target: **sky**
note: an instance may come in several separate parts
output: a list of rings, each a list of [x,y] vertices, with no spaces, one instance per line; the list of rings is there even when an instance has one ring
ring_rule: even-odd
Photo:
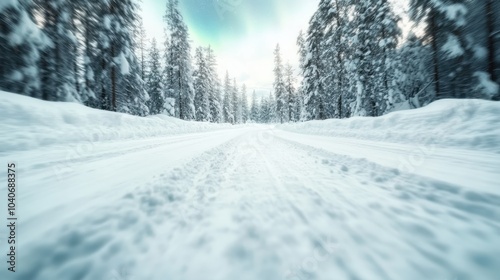
[[[296,40],[300,30],[306,30],[310,19],[317,7],[319,0],[180,0],[180,10],[189,29],[192,50],[199,46],[210,46],[216,51],[220,78],[224,78],[227,69],[231,78],[236,78],[238,85],[246,84],[250,94],[254,89],[259,95],[268,94],[272,90],[274,61],[273,51],[278,43],[280,44],[283,62],[289,61],[296,70],[298,66],[298,58]],[[144,22],[149,38],[155,37],[163,42],[163,30],[165,26],[163,19],[167,0],[143,0],[143,12]]]

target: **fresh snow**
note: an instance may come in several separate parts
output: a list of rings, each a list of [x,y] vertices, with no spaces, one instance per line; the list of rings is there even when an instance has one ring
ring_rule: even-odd
[[[42,101],[24,96],[0,91],[0,131],[9,133],[2,133],[0,140],[0,153],[7,151],[13,152],[40,149],[54,145],[69,145],[90,144],[103,141],[119,141],[135,139],[140,139],[178,134],[201,132],[232,127],[228,124],[218,124],[187,122],[174,118],[162,115],[152,116],[141,118],[129,115],[92,109],[76,103],[58,103]]]
[[[421,109],[393,113],[380,118],[358,118],[269,126],[254,125],[234,126],[186,122],[163,116],[142,118],[90,109],[77,104],[51,103],[0,92],[0,162],[17,162],[19,183],[18,188],[19,244],[17,273],[0,270],[0,279],[54,280],[91,279],[135,280],[139,279],[296,280],[391,279],[496,280],[500,274],[500,187],[500,138],[500,103],[474,100],[443,100]],[[6,198],[6,188],[1,186],[0,193]],[[6,237],[6,227],[1,227],[0,234]],[[1,242],[2,253],[6,251],[6,242]]]
[[[130,65],[124,53],[122,51],[120,55],[117,59],[116,57],[116,61],[120,66],[120,71],[122,75],[128,75],[130,72]]]
[[[482,71],[478,71],[474,73],[474,77],[478,78],[479,82],[477,86],[477,90],[485,94],[489,97],[492,97],[496,95],[499,91],[499,86],[496,82],[492,81],[490,75],[487,73]]]
[[[455,35],[449,34],[446,42],[442,47],[442,51],[447,54],[448,58],[450,58],[450,59],[462,56],[464,54],[464,50],[462,48],[459,40]]]

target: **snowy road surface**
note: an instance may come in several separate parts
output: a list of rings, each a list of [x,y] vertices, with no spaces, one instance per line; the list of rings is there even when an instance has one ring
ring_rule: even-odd
[[[0,154],[1,162],[14,160],[18,163],[19,239],[17,272],[13,274],[2,268],[0,279],[53,280],[90,279],[94,280],[183,279],[295,279],[353,280],[358,279],[435,279],[439,280],[500,279],[500,171],[500,157],[496,152],[420,147],[409,145],[293,133],[266,126],[249,126],[201,133],[70,146],[50,146],[44,149]]]

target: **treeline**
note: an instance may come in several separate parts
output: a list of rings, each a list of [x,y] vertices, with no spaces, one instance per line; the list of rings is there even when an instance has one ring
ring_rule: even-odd
[[[192,56],[188,29],[178,9],[178,0],[168,0],[165,15],[165,35],[162,43],[148,40],[141,21],[139,0],[57,0],[10,0],[0,2],[0,89],[51,101],[72,101],[82,103],[90,107],[144,116],[151,114],[166,114],[187,120],[236,123],[255,122],[282,122],[360,116],[378,116],[394,110],[418,108],[440,98],[468,98],[499,99],[500,70],[498,66],[500,55],[497,50],[500,38],[500,2],[492,0],[410,0],[409,16],[420,32],[403,36],[398,24],[400,20],[388,0],[321,0],[306,32],[300,33],[297,42],[299,48],[301,83],[296,89],[294,69],[283,62],[278,45],[275,51],[273,93],[259,100],[254,96],[249,107],[245,85],[241,87],[227,74],[223,81],[218,78],[216,57],[212,48],[197,48]]]
[[[132,0],[98,0],[94,1],[76,0],[13,0],[4,2],[0,8],[0,59],[1,63],[0,84],[1,89],[51,101],[76,101],[95,108],[124,112],[140,115],[144,115],[149,111],[144,104],[148,98],[144,82],[139,75],[139,64],[136,53],[139,47],[136,38],[140,20],[138,4]]]
[[[50,101],[67,101],[78,102],[94,108],[127,113],[141,116],[164,113],[186,120],[239,123],[248,119],[245,87],[239,89],[235,80],[231,80],[228,74],[223,86],[217,75],[215,54],[210,47],[196,49],[193,62],[188,30],[179,11],[178,0],[168,0],[165,15],[165,34],[162,46],[155,40],[148,41],[142,22],[139,3],[135,0],[98,0],[94,1],[80,0],[13,0],[0,3],[0,89]]]
[[[414,23],[426,27],[419,36],[411,34],[401,43],[402,33],[398,25],[399,19],[388,0],[321,0],[318,9],[311,18],[307,32],[300,34],[297,41],[300,51],[300,68],[303,79],[299,88],[295,93],[288,85],[288,79],[279,55],[279,48],[275,53],[275,120],[279,122],[334,118],[347,118],[353,116],[379,116],[394,110],[420,107],[437,99],[448,98],[468,98],[499,99],[499,60],[498,47],[500,23],[497,16],[500,8],[500,3],[490,0],[410,0],[409,16]]]

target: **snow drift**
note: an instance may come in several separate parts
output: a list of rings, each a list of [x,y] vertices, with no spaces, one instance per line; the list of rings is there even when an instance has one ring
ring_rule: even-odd
[[[476,100],[458,100],[447,99],[437,101],[425,107],[418,109],[394,112],[384,116],[372,118],[368,117],[356,117],[349,119],[337,120],[311,121],[302,123],[280,124],[277,128],[293,132],[350,138],[397,143],[407,143],[431,145],[442,147],[457,147],[496,152],[500,154],[500,103],[492,101]]]
[[[68,103],[48,102],[16,94],[0,91],[0,130],[1,134],[0,141],[0,152],[28,150],[49,145],[62,145],[90,141],[104,141],[134,139],[187,133],[202,132],[218,129],[233,127],[230,125],[225,125],[195,122],[189,122],[162,115],[146,117],[139,117],[126,114],[92,109],[76,103]]]

